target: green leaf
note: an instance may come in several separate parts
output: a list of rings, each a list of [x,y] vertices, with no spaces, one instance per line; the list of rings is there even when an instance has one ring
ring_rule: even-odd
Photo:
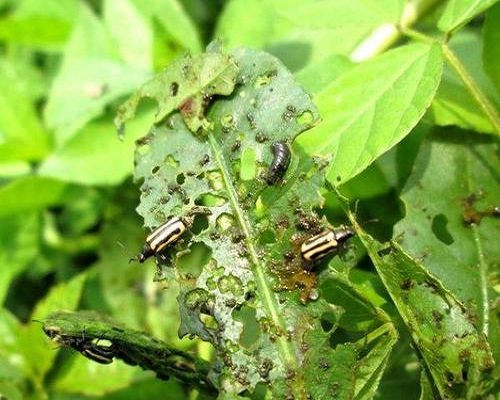
[[[144,70],[132,65],[128,65],[122,60],[119,48],[100,20],[84,4],[80,3],[79,19],[65,50],[62,65],[52,84],[45,110],[45,120],[48,127],[55,130],[56,142],[60,146],[70,138],[89,121],[102,113],[106,105],[119,97],[129,93],[145,79],[149,71]]]
[[[177,0],[154,0],[149,2],[148,6],[151,7],[152,14],[166,32],[185,48],[194,53],[199,53],[202,49],[202,42],[197,27],[183,7],[183,4]]]
[[[352,27],[357,26],[360,30],[369,29],[373,29],[379,25],[391,23],[395,24],[399,21],[405,2],[401,0],[292,0],[272,0],[271,2],[278,14],[284,16],[298,26],[320,29],[336,27]]]
[[[16,275],[23,271],[36,256],[39,250],[39,233],[40,225],[37,213],[26,212],[20,215],[10,216],[5,216],[0,219],[0,269],[2,273],[0,276],[0,303],[3,303],[8,292],[9,285]]]
[[[114,185],[119,183],[132,173],[133,169],[132,159],[135,145],[135,139],[141,136],[151,121],[152,114],[147,112],[130,124],[130,134],[120,142],[111,122],[90,123],[78,132],[59,149],[52,153],[41,165],[38,172],[40,176],[53,178],[62,181],[90,185]]]
[[[454,125],[464,129],[470,129],[485,133],[494,133],[494,129],[486,115],[470,92],[449,65],[446,62],[441,84],[431,106],[430,111],[434,123],[441,126]],[[451,49],[459,59],[477,85],[477,90],[481,90],[492,102],[499,99],[490,80],[484,71],[481,53],[482,44],[479,36],[474,32],[464,28],[453,37],[449,43]]]
[[[74,21],[77,15],[77,4],[72,0],[45,0],[42,2],[35,0],[25,0],[16,4],[17,8],[7,17],[0,20],[0,39],[12,43],[28,46],[45,51],[60,50],[69,36]]]
[[[135,111],[140,101],[145,97],[154,98],[158,103],[158,108],[155,118],[155,122],[159,122],[173,111],[178,109],[184,117],[184,121],[192,132],[197,132],[199,128],[207,123],[204,116],[204,110],[209,99],[215,95],[228,95],[233,91],[237,70],[232,58],[217,51],[213,51],[196,56],[185,55],[171,64],[170,68],[157,75],[144,85],[119,108],[115,122],[119,130],[123,130],[124,123],[135,115]]]
[[[49,150],[49,138],[48,134],[44,129],[41,123],[33,105],[31,99],[27,98],[17,83],[12,81],[12,77],[7,74],[5,70],[1,67],[0,72],[0,91],[2,94],[0,97],[0,158],[2,161],[13,160],[25,160],[34,161],[42,159]]]
[[[152,52],[153,44],[153,34],[150,22],[143,16],[139,13],[139,9],[134,5],[132,0],[123,0],[119,2],[111,0],[104,1],[104,22],[118,49],[122,60],[129,66],[145,71],[151,71],[153,58]]]
[[[495,330],[498,326],[491,317],[490,303],[496,295],[489,283],[495,273],[497,262],[500,258],[500,250],[493,239],[499,235],[498,224],[493,215],[500,193],[498,182],[498,156],[496,148],[496,142],[487,138],[479,140],[468,133],[448,130],[430,137],[421,150],[416,162],[413,176],[409,179],[404,190],[403,200],[406,207],[406,217],[395,226],[395,235],[403,235],[403,244],[411,256],[424,258],[426,267],[431,273],[442,281],[467,308],[467,312],[482,333],[493,339],[496,335]],[[431,195],[433,202],[428,201]]]
[[[351,69],[355,65],[346,57],[338,54],[334,54],[321,61],[308,66],[302,69],[295,74],[295,77],[299,83],[305,87],[307,91],[313,95],[313,98],[319,94],[341,75]]]
[[[422,117],[436,92],[442,72],[442,56],[439,46],[415,44],[405,46],[389,52],[371,61],[361,64],[344,74],[325,89],[315,98],[323,118],[323,122],[309,132],[301,136],[299,142],[309,154],[334,155],[328,174],[328,179],[337,184],[344,183],[361,172],[377,158],[405,137]]]
[[[500,16],[500,3],[490,8],[486,14],[486,17],[483,30],[483,39],[484,45],[483,50],[483,54],[484,69],[487,73],[495,86],[497,94],[500,96],[500,64],[498,61],[500,58],[500,27],[498,23]]]
[[[367,250],[384,284],[406,325],[441,396],[445,398],[459,398],[466,397],[466,393],[474,398],[477,393],[475,385],[482,374],[493,367],[494,363],[488,343],[484,335],[478,331],[468,309],[435,277],[429,273],[421,263],[404,252],[398,244],[393,242],[388,246],[381,245],[365,233],[357,231]]]
[[[63,203],[72,192],[72,188],[65,183],[53,179],[34,176],[27,176],[13,181],[5,185],[0,188],[0,216],[22,213],[39,210],[51,206]]]
[[[444,32],[451,32],[463,25],[490,7],[498,1],[496,0],[450,0],[447,4],[445,9],[441,17],[438,22],[438,28]]]
[[[218,21],[215,36],[221,39],[228,48],[243,46],[265,49],[279,58],[294,72],[308,65],[312,65],[334,54],[348,55],[368,36],[381,25],[399,21],[402,1],[398,0],[340,1],[325,1],[295,0],[291,2],[284,0],[234,0],[227,3]]]

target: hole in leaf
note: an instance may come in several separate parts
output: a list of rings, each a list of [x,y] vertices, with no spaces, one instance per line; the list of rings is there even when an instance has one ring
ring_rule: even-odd
[[[166,156],[164,161],[165,165],[166,165],[173,168],[178,168],[179,166],[179,162],[170,154]]]
[[[197,214],[194,218],[194,220],[191,228],[191,232],[195,235],[197,235],[208,228],[208,217],[205,215],[201,214]]]
[[[260,237],[259,238],[259,244],[263,245],[268,244],[274,243],[276,242],[276,238],[275,233],[274,231],[270,229],[267,229],[262,232]]]
[[[243,306],[238,310],[234,310],[232,314],[234,319],[241,322],[243,325],[243,329],[241,334],[239,340],[240,345],[248,349],[249,349],[259,340],[261,332],[260,331],[260,327],[258,322],[256,319],[256,311],[253,307]]]
[[[205,193],[196,198],[195,203],[195,205],[211,207],[215,207],[220,206],[226,203],[226,199],[222,198],[224,197],[214,195],[209,193]]]
[[[181,173],[177,175],[176,180],[177,184],[182,185],[185,181],[185,175]]]
[[[223,179],[221,173],[217,171],[211,171],[206,174],[206,176],[210,187],[215,190],[219,190],[223,188],[224,186]]]
[[[433,217],[432,224],[432,230],[437,239],[444,243],[444,244],[449,245],[454,242],[453,238],[449,231],[447,227],[448,221],[447,217],[443,214],[439,214]]]
[[[348,343],[352,343],[356,342],[364,337],[364,332],[360,332],[348,331],[344,329],[339,327],[334,331],[330,337],[330,344],[333,349],[338,345]]]
[[[243,293],[242,283],[240,279],[232,274],[228,274],[220,278],[218,282],[218,287],[220,292],[224,294],[229,292],[235,296],[241,296]]]
[[[218,328],[218,324],[216,320],[212,315],[204,314],[200,314],[199,316],[201,321],[207,329],[210,329],[215,330]]]
[[[216,222],[218,227],[223,231],[225,231],[235,225],[235,220],[233,216],[229,214],[225,213],[223,213],[218,217]]]
[[[338,322],[335,314],[331,313],[323,313],[320,320],[322,328],[324,332],[330,332],[336,324]]]
[[[206,245],[202,242],[194,242],[189,248],[189,252],[179,257],[178,262],[178,266],[181,271],[186,274],[190,274],[196,277],[201,273],[203,267],[208,264],[212,254],[211,248]]]
[[[314,116],[312,112],[308,110],[306,110],[302,112],[297,116],[297,122],[302,125],[307,125],[312,123],[314,119]]]
[[[254,150],[250,147],[245,147],[242,153],[241,157],[241,161],[240,178],[245,181],[254,179],[256,172],[256,155]]]

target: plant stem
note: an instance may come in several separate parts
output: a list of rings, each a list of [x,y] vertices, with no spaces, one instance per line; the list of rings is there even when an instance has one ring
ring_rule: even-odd
[[[357,62],[363,61],[371,58],[381,53],[393,45],[402,36],[401,31],[414,25],[420,17],[434,7],[440,4],[443,0],[415,0],[407,3],[402,12],[401,18],[398,24],[389,24],[383,25],[378,28],[352,51],[350,57],[352,61]]]
[[[489,100],[480,89],[479,87],[460,61],[447,45],[443,43],[442,48],[445,58],[452,67],[463,82],[467,90],[469,91],[493,126],[496,134],[500,136],[500,119],[494,107]]]

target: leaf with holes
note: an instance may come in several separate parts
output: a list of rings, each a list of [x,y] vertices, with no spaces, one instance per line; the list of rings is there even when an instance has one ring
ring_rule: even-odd
[[[196,132],[206,123],[204,112],[212,96],[217,95],[229,95],[233,90],[237,72],[237,68],[231,56],[219,52],[215,43],[212,51],[195,56],[186,55],[173,62],[169,68],[154,77],[139,90],[126,102],[119,109],[115,120],[115,124],[121,132],[124,123],[135,115],[135,111],[142,98],[147,97],[155,99],[158,103],[158,108],[154,122],[159,122],[173,111],[179,110],[183,116],[185,122],[191,131]]]
[[[481,332],[488,336],[496,356],[500,356],[500,347],[497,339],[498,325],[496,311],[492,305],[497,296],[493,286],[500,256],[500,249],[497,243],[499,229],[497,208],[500,195],[497,143],[488,137],[472,137],[469,132],[448,129],[430,136],[424,143],[416,160],[414,171],[406,184],[402,198],[406,207],[406,217],[395,226],[395,235],[399,235],[406,251],[414,257],[424,260],[426,268],[443,282],[466,307],[469,316]]]
[[[140,142],[137,150],[135,178],[143,181],[141,200],[138,210],[148,228],[154,229],[173,216],[180,217],[188,228],[182,238],[157,257],[159,265],[157,279],[176,279],[180,286],[179,304],[181,317],[180,336],[197,336],[214,344],[217,357],[212,369],[212,379],[222,393],[234,394],[253,389],[260,384],[268,385],[277,399],[291,394],[303,398],[314,384],[318,362],[317,334],[321,335],[322,351],[327,351],[330,336],[337,333],[335,321],[326,331],[321,329],[321,319],[339,320],[343,310],[319,295],[318,276],[301,257],[300,245],[308,237],[330,226],[312,210],[321,207],[323,199],[319,192],[329,159],[307,156],[293,140],[302,132],[312,127],[319,119],[317,110],[310,98],[295,82],[290,72],[275,58],[265,52],[237,49],[230,57],[238,67],[234,90],[228,97],[217,97],[206,114],[208,129],[194,136],[180,113],[171,114],[167,124],[156,124]],[[376,386],[395,335],[389,335],[387,341],[381,332],[372,340],[350,345],[347,350],[354,364],[366,362],[363,374],[353,377],[344,375],[325,377],[324,387],[338,386],[345,391],[354,383],[358,390],[372,392]],[[273,160],[271,145],[277,142],[287,142],[291,149],[291,162],[282,179],[273,185],[266,183],[268,169]],[[369,329],[375,331],[384,323],[374,311]],[[183,64],[175,63],[165,73],[176,77]],[[201,265],[190,262],[192,254],[202,251]],[[342,359],[343,348],[332,349],[332,360]],[[372,350],[355,356],[369,342]],[[171,86],[166,82],[163,89],[168,92]],[[366,334],[368,327],[364,326],[361,336]]]

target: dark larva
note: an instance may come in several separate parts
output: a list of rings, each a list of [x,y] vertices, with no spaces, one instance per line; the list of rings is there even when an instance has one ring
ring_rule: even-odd
[[[282,179],[290,163],[291,157],[291,153],[289,147],[286,143],[282,142],[277,142],[271,145],[274,158],[271,164],[266,178],[266,182],[270,185],[277,183],[278,181]]]

